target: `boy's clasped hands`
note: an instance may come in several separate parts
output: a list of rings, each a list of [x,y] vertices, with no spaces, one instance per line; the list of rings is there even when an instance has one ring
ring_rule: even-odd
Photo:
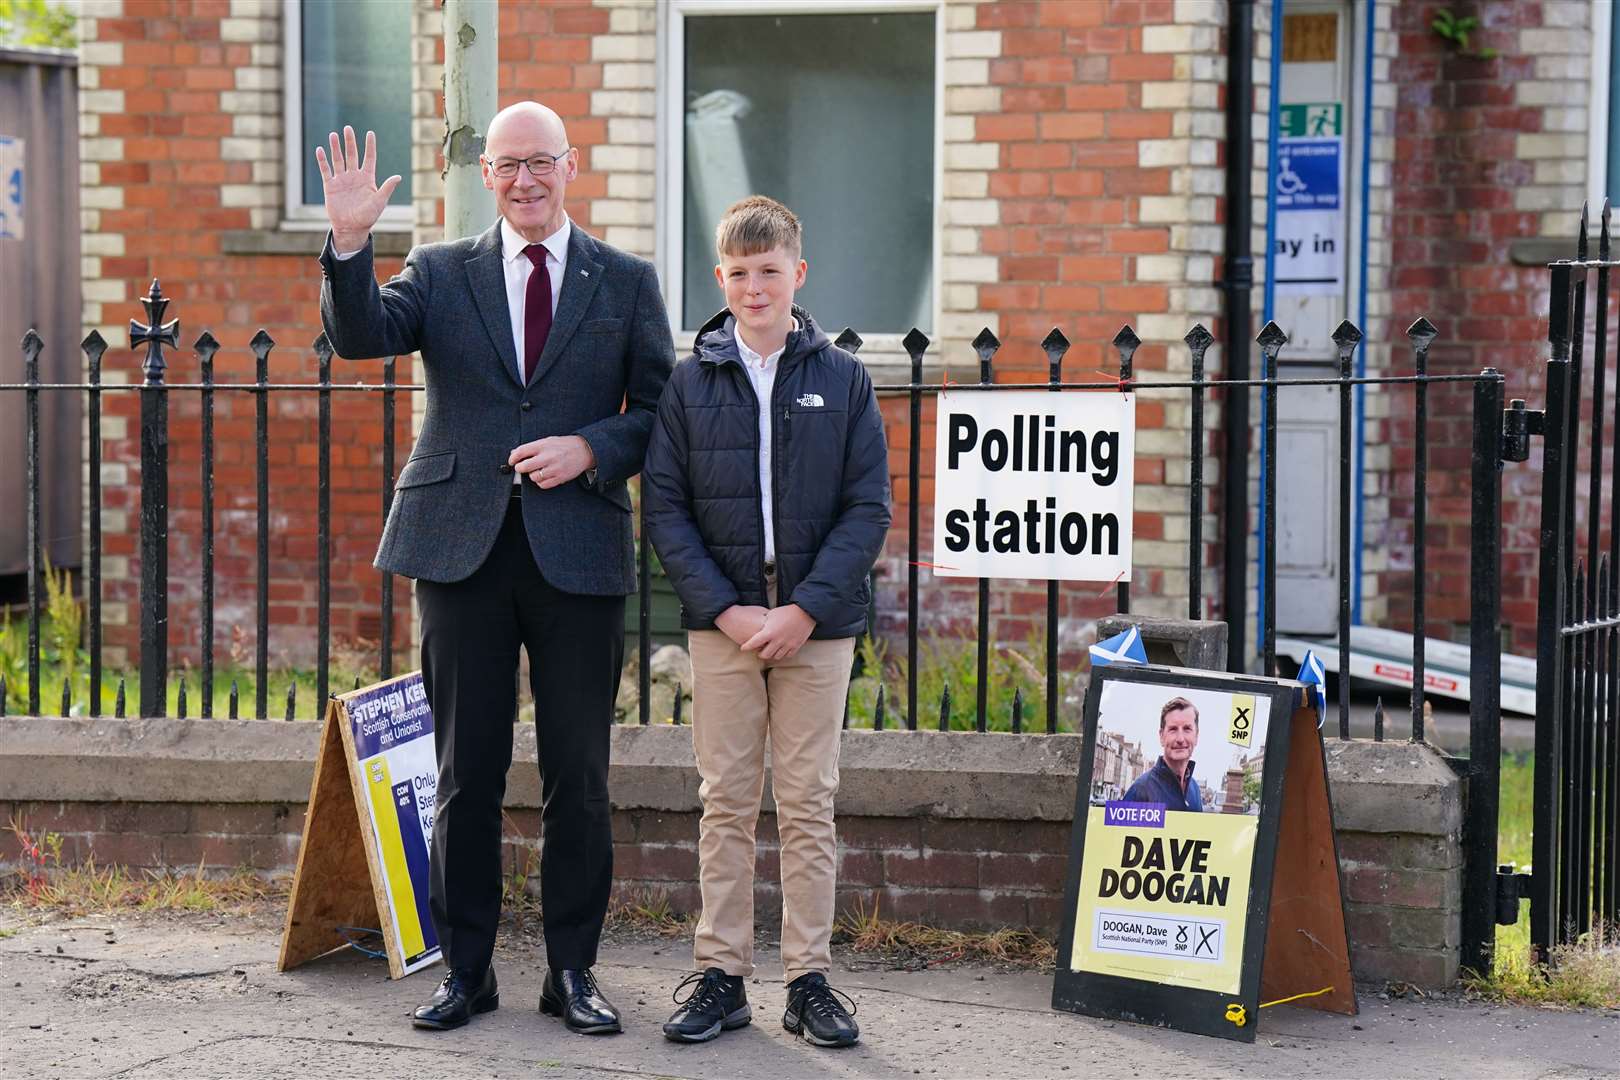
[[[814,629],[815,621],[795,603],[771,609],[756,605],[733,605],[716,618],[715,626],[744,651],[757,651],[763,660],[778,660],[790,658],[801,648]]]

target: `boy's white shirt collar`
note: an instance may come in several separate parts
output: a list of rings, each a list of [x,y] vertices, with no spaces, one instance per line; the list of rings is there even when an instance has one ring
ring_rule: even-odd
[[[571,233],[571,220],[565,213],[564,221],[560,228],[540,242],[559,265],[566,265],[568,246]],[[530,242],[524,239],[503,216],[501,220],[501,231],[503,260],[510,261],[523,256],[524,251]]]
[[[786,343],[768,356],[763,356],[747,345],[740,332],[740,323],[732,316],[733,336],[739,350],[739,354],[746,366],[768,367],[774,364],[785,351]],[[802,330],[802,326],[797,317],[793,315],[794,331]]]

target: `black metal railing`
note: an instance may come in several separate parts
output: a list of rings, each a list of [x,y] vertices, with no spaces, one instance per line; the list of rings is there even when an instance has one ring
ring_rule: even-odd
[[[200,401],[199,479],[201,492],[200,670],[201,716],[214,714],[215,395],[242,392],[254,397],[255,552],[256,592],[254,627],[255,717],[267,717],[270,568],[269,398],[272,394],[313,393],[317,398],[317,713],[329,687],[331,622],[331,398],[334,393],[376,394],[381,398],[381,511],[386,517],[394,487],[396,395],[423,389],[396,381],[394,359],[384,361],[382,383],[332,383],[332,349],[322,334],[313,344],[318,370],[317,383],[270,382],[269,357],[277,342],[261,329],[249,343],[256,364],[253,383],[220,383],[212,375],[220,344],[206,331],[193,345],[201,377],[197,383],[167,382],[165,348],[176,347],[178,322],[161,323],[169,302],[155,281],[145,304],[147,323],[131,322],[131,343],[147,350],[139,384],[108,384],[101,381],[106,342],[94,331],[82,343],[88,374],[85,383],[45,384],[38,380],[38,356],[44,344],[32,331],[24,338],[25,381],[0,386],[28,399],[28,713],[40,711],[39,628],[44,593],[39,568],[40,467],[38,397],[47,392],[84,392],[91,431],[100,431],[102,395],[123,391],[141,394],[141,715],[165,712],[167,682],[168,402],[173,393],[196,392]],[[1500,471],[1501,377],[1491,369],[1476,375],[1430,375],[1426,359],[1436,328],[1421,318],[1407,331],[1412,344],[1413,374],[1357,377],[1352,362],[1363,335],[1347,321],[1334,333],[1339,369],[1337,378],[1279,379],[1278,360],[1289,338],[1272,322],[1259,333],[1262,377],[1235,381],[1206,378],[1206,354],[1215,338],[1200,324],[1186,334],[1191,379],[1143,381],[1133,371],[1139,339],[1128,325],[1111,342],[1119,360],[1104,380],[1064,381],[1062,363],[1071,343],[1055,328],[1039,344],[1047,359],[1047,388],[1054,392],[1131,392],[1147,395],[1185,395],[1190,404],[1187,569],[1189,618],[1204,616],[1205,404],[1211,392],[1227,397],[1259,391],[1264,432],[1261,551],[1265,552],[1260,645],[1262,669],[1276,672],[1277,417],[1280,392],[1329,386],[1338,390],[1338,647],[1342,666],[1350,652],[1353,430],[1350,420],[1353,395],[1358,388],[1411,386],[1414,390],[1413,545],[1413,686],[1410,698],[1412,738],[1424,737],[1425,614],[1428,388],[1434,384],[1470,384],[1475,391],[1474,548],[1491,551],[1501,505],[1491,474]],[[917,693],[921,551],[919,521],[920,437],[928,401],[945,386],[922,381],[929,339],[914,329],[902,342],[910,361],[910,382],[877,386],[879,395],[908,398],[907,677],[904,728],[915,729],[923,708]],[[101,516],[90,513],[86,574],[91,715],[98,715],[103,664]],[[986,731],[991,640],[989,580],[978,579],[975,728]],[[1045,730],[1059,729],[1058,582],[1047,584]],[[1028,389],[1028,382],[995,382],[994,359],[1002,343],[986,328],[972,342],[978,361],[978,383],[949,383],[952,391],[981,392]],[[377,665],[383,678],[393,673],[393,581],[383,574]],[[1475,630],[1499,608],[1499,582],[1475,559]],[[101,507],[101,439],[89,441],[90,505]],[[1348,682],[1339,679],[1339,736],[1350,737]],[[642,605],[639,630],[644,685],[650,641],[648,605]],[[1126,579],[1115,586],[1115,610],[1129,612],[1132,584]],[[863,345],[856,332],[844,330],[837,343],[855,352]],[[644,595],[651,576],[645,548],[638,569]],[[640,720],[649,720],[644,692]]]
[[[252,383],[220,383],[213,378],[219,343],[206,331],[193,343],[200,377],[197,383],[169,382],[166,349],[178,346],[179,321],[161,322],[169,303],[156,280],[146,298],[147,322],[130,321],[130,344],[147,348],[140,383],[103,383],[106,341],[94,330],[81,343],[88,378],[82,383],[43,384],[38,377],[42,340],[31,330],[23,339],[25,382],[0,385],[0,390],[21,390],[26,396],[28,574],[27,578],[27,714],[39,714],[41,697],[40,632],[45,592],[41,578],[41,464],[38,459],[40,394],[48,392],[84,392],[88,401],[89,542],[84,573],[88,626],[88,715],[101,716],[104,664],[101,399],[107,393],[134,392],[140,395],[140,474],[139,716],[162,716],[168,709],[169,464],[169,400],[174,393],[197,392],[200,404],[201,567],[199,589],[200,716],[213,717],[215,689],[215,394],[246,393],[254,398],[255,553],[254,718],[267,719],[270,627],[270,394],[313,392],[318,398],[316,703],[318,717],[330,685],[331,607],[331,397],[333,393],[379,394],[382,400],[382,516],[386,517],[393,495],[396,394],[423,388],[396,383],[396,359],[384,361],[382,384],[333,384],[331,377],[332,350],[323,333],[314,344],[319,373],[316,384],[270,382],[269,357],[277,342],[261,329],[249,343],[256,364]],[[394,581],[383,574],[377,668],[384,679],[394,672]],[[297,713],[296,684],[289,687],[284,718],[291,720]],[[227,715],[239,717],[239,690],[232,684]],[[125,716],[124,680],[120,677],[114,714]],[[184,718],[188,705],[184,679],[178,690],[177,711]],[[0,717],[7,712],[7,689],[0,675]],[[64,681],[62,696],[64,713],[73,693]]]
[[[261,329],[249,344],[255,363],[252,383],[217,382],[213,371],[220,344],[206,332],[194,342],[199,382],[168,382],[165,350],[177,347],[179,323],[163,321],[168,303],[155,280],[146,299],[146,322],[131,322],[130,344],[145,347],[141,382],[127,385],[102,382],[106,343],[93,331],[84,341],[86,382],[41,383],[37,358],[45,345],[32,330],[23,340],[24,382],[0,384],[0,392],[20,392],[27,397],[28,601],[27,714],[41,712],[40,627],[42,604],[40,524],[39,397],[45,393],[85,394],[89,427],[89,540],[85,566],[91,715],[100,715],[103,678],[101,408],[106,393],[136,392],[141,399],[140,653],[141,716],[163,715],[169,679],[167,589],[169,437],[167,404],[175,394],[197,394],[202,420],[198,462],[201,491],[200,713],[212,717],[215,697],[215,399],[218,394],[249,394],[254,401],[256,507],[253,717],[268,717],[271,491],[269,464],[271,394],[317,396],[317,643],[315,716],[323,708],[331,677],[331,395],[378,395],[383,443],[378,488],[384,517],[394,489],[396,396],[423,388],[397,382],[395,360],[384,361],[381,383],[332,383],[332,349],[323,334],[313,345],[319,371],[315,383],[270,382],[268,360],[277,343]],[[1491,889],[1495,867],[1495,803],[1498,766],[1501,473],[1503,459],[1503,379],[1491,368],[1476,374],[1429,374],[1428,355],[1437,330],[1424,318],[1410,327],[1411,373],[1357,377],[1353,361],[1363,334],[1347,321],[1334,333],[1339,372],[1330,378],[1280,378],[1278,363],[1289,337],[1273,322],[1257,335],[1262,361],[1261,378],[1208,379],[1205,357],[1215,338],[1200,324],[1185,334],[1190,379],[1141,379],[1134,363],[1140,340],[1128,325],[1111,341],[1118,363],[1086,380],[1066,380],[1062,366],[1071,343],[1055,328],[1039,344],[1048,364],[1044,387],[1053,392],[1133,393],[1188,401],[1187,612],[1194,620],[1204,617],[1205,407],[1211,399],[1229,407],[1258,390],[1263,434],[1260,665],[1277,674],[1277,435],[1280,395],[1330,387],[1339,395],[1337,653],[1341,672],[1350,668],[1354,458],[1353,397],[1365,387],[1412,388],[1415,457],[1411,473],[1413,507],[1411,739],[1424,738],[1426,521],[1428,494],[1428,391],[1439,384],[1471,388],[1473,416],[1471,530],[1472,615],[1471,800],[1468,846],[1470,888]],[[918,701],[921,569],[919,525],[920,435],[940,384],[923,381],[930,339],[914,329],[902,342],[910,363],[909,382],[877,386],[878,394],[908,401],[905,711],[899,717],[880,680],[872,704],[873,727],[916,729],[926,709],[944,730],[953,726],[949,685],[938,703]],[[1039,730],[1061,729],[1059,583],[1046,584],[1045,714]],[[989,716],[990,584],[978,580],[973,730],[1001,726]],[[987,328],[974,339],[978,382],[949,384],[953,393],[1030,389],[1029,382],[997,382],[994,361],[1003,344]],[[394,582],[383,574],[377,668],[387,678],[394,667]],[[639,723],[650,723],[650,604],[642,602],[639,615]],[[1338,736],[1351,737],[1349,679],[1338,679]],[[1024,732],[1024,687],[1016,686],[1006,726]],[[1116,610],[1130,611],[1132,582],[1122,579],[1113,590]],[[640,544],[640,596],[649,597],[650,553]],[[293,684],[282,713],[289,720],[299,712]],[[837,340],[853,351],[863,342],[848,329]],[[238,688],[232,683],[227,715],[239,715]],[[0,677],[0,717],[8,708],[4,679]],[[1485,940],[1490,927],[1473,926],[1473,940]],[[115,716],[125,712],[121,678]],[[1384,737],[1381,709],[1375,737]],[[674,721],[682,720],[678,693]]]
[[[1613,936],[1620,913],[1620,528],[1620,468],[1616,468],[1616,435],[1620,433],[1620,386],[1609,402],[1610,272],[1620,264],[1613,256],[1608,202],[1601,214],[1597,259],[1588,258],[1587,215],[1583,208],[1575,260],[1551,263],[1545,413],[1525,413],[1515,426],[1528,434],[1544,434],[1538,596],[1537,667],[1532,866],[1528,879],[1531,944],[1541,956],[1598,928]],[[1584,508],[1577,497],[1583,439],[1589,454]],[[1590,383],[1590,431],[1582,432],[1583,398]]]

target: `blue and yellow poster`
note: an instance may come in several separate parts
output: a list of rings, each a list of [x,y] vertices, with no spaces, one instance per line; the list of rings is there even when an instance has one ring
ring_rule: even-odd
[[[404,974],[436,962],[441,953],[428,909],[428,863],[434,819],[437,773],[433,723],[420,672],[414,673],[338,697],[353,754],[355,786],[363,821],[369,826],[374,878],[381,877],[379,895],[387,900],[387,910],[380,915],[391,923],[392,943],[397,943]]]

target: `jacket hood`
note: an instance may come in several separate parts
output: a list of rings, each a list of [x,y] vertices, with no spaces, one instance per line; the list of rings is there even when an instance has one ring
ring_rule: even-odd
[[[728,309],[723,308],[708,320],[697,332],[693,353],[702,363],[741,362],[735,339],[735,319]],[[791,309],[798,327],[787,335],[780,363],[815,353],[830,344],[830,340],[806,310],[795,304]]]

